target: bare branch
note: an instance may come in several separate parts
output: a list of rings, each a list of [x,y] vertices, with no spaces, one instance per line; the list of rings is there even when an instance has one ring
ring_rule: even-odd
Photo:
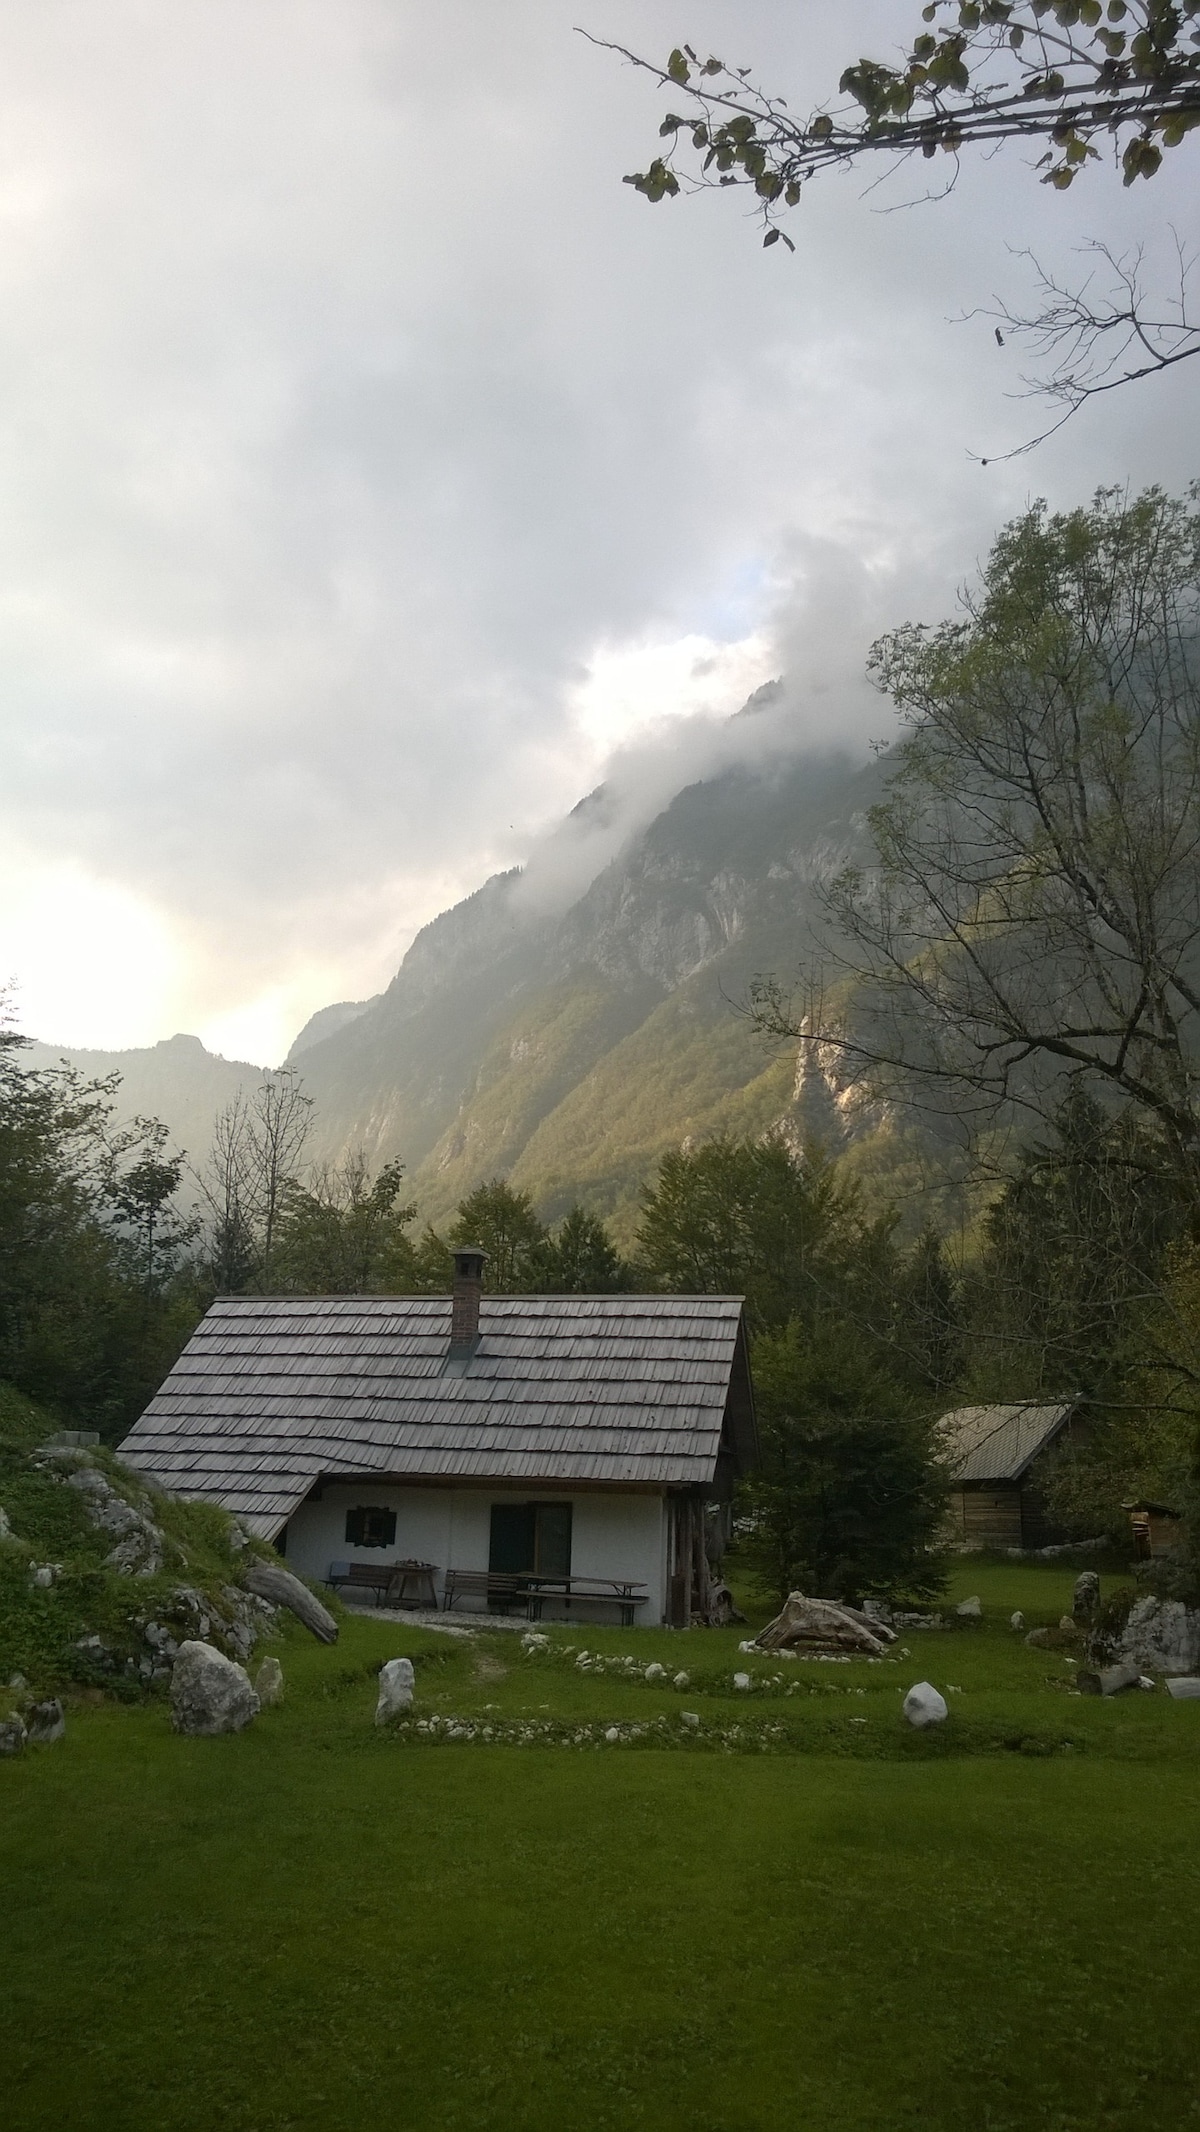
[[[964,315],[991,319],[1002,342],[1006,334],[1020,337],[1044,367],[1022,378],[1025,395],[1046,398],[1063,409],[1055,421],[1034,437],[1005,453],[991,455],[993,462],[1020,457],[1055,433],[1088,402],[1120,387],[1166,371],[1200,354],[1200,314],[1194,293],[1195,253],[1187,254],[1177,232],[1171,231],[1176,253],[1177,286],[1173,297],[1155,302],[1143,287],[1144,246],[1120,257],[1099,240],[1083,248],[1095,264],[1079,286],[1066,285],[1027,250],[1017,255],[1030,263],[1037,275],[1039,298],[1032,309],[1016,310],[1002,300]],[[1107,287],[1096,289],[1098,266],[1107,269]]]

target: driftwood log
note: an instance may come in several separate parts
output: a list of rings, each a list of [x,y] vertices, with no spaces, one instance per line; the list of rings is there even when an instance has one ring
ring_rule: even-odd
[[[257,1596],[292,1611],[319,1640],[332,1645],[338,1638],[338,1626],[332,1615],[298,1578],[281,1567],[253,1560],[245,1566],[243,1580],[248,1589]]]
[[[754,1642],[762,1649],[803,1648],[814,1651],[857,1652],[872,1656],[882,1656],[895,1638],[894,1632],[883,1623],[847,1605],[807,1597],[799,1592],[792,1592],[776,1618],[763,1629]]]

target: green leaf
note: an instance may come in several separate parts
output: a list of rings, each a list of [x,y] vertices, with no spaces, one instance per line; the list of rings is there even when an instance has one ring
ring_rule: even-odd
[[[1140,176],[1151,178],[1161,166],[1162,153],[1150,136],[1140,136],[1128,144],[1122,156],[1123,184],[1128,187]]]
[[[812,139],[821,140],[829,139],[833,131],[833,120],[826,114],[819,114],[813,121],[809,129]]]
[[[681,86],[686,86],[690,78],[690,72],[687,60],[682,50],[676,47],[671,53],[668,61],[667,72],[670,78]]]

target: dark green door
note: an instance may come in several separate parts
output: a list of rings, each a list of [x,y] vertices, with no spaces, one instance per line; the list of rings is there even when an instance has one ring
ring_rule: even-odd
[[[489,1567],[490,1572],[517,1574],[533,1570],[535,1549],[535,1513],[532,1505],[494,1504],[491,1509]]]
[[[571,1568],[571,1544],[572,1506],[568,1503],[552,1503],[536,1506],[535,1568],[543,1576],[569,1576]]]

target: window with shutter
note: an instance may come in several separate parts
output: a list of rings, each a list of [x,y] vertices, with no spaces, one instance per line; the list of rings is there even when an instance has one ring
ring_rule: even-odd
[[[359,1506],[347,1511],[345,1537],[347,1544],[367,1548],[392,1546],[395,1541],[397,1520],[395,1512],[381,1506]]]

